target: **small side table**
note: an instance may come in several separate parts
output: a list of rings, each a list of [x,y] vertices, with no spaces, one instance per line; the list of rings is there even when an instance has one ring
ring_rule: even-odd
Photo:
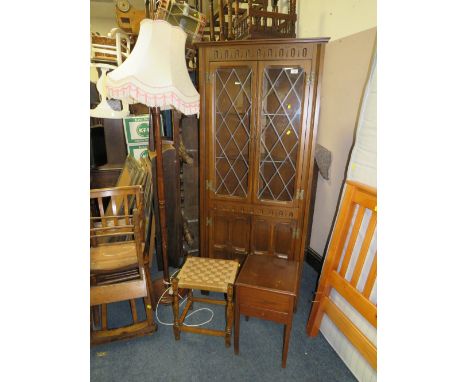
[[[292,324],[294,303],[297,296],[297,281],[299,274],[299,262],[275,258],[265,255],[248,255],[235,283],[236,296],[235,311],[235,325],[234,346],[235,354],[239,354],[239,340],[240,314],[251,316],[284,324],[282,367],[286,367],[289,340]]]

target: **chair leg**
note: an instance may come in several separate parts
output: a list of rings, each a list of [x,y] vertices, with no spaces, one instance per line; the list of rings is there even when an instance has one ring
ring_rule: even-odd
[[[149,266],[149,264],[145,264],[144,269],[147,287],[147,288],[149,295],[152,308],[154,311],[156,308],[156,302],[157,304],[156,298],[153,287],[153,284],[151,280],[151,274]]]
[[[91,307],[91,314],[93,327],[96,328],[99,326],[100,322],[100,318],[99,316],[100,314],[98,305]]]
[[[230,347],[231,343],[232,321],[233,323],[233,285],[229,283],[228,287],[227,296],[226,317],[226,324],[225,345],[226,347]]]
[[[136,304],[134,299],[130,299],[132,300],[129,300],[132,316],[132,319],[134,324],[138,322],[138,317],[136,308]]]
[[[172,282],[172,286],[173,296],[172,303],[174,320],[173,329],[174,335],[176,340],[180,340],[180,333],[179,312],[179,307],[178,286],[178,279],[173,277]]]
[[[95,322],[96,322],[96,320],[94,310],[92,306],[90,308],[90,331],[93,332],[97,326]]]
[[[103,330],[107,330],[107,304],[102,304],[101,307],[101,329]]]
[[[94,328],[96,328],[98,327],[100,323],[99,314],[100,314],[98,305],[96,305],[91,307],[92,314],[91,314],[93,321]],[[91,286],[96,285],[96,276],[92,275],[90,281]]]
[[[147,296],[143,298],[146,314],[146,319],[148,323],[149,326],[154,325],[155,331],[157,331],[158,327],[157,325],[154,321],[153,310],[151,303],[151,298],[148,296]]]

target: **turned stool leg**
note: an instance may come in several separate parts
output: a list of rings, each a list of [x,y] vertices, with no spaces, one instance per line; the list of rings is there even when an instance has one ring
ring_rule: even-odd
[[[226,324],[225,345],[226,347],[230,347],[231,343],[232,322],[233,320],[233,286],[232,284],[228,284],[227,296],[226,317]]]
[[[179,312],[179,307],[178,286],[178,279],[173,277],[172,281],[172,285],[173,297],[172,302],[174,321],[173,330],[176,341],[180,339],[180,333]]]
[[[191,289],[188,290],[187,302],[189,305],[189,310],[193,310],[193,290]]]

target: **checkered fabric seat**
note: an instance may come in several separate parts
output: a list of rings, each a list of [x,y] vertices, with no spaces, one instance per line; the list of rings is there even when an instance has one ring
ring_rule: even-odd
[[[184,289],[196,289],[217,292],[227,293],[228,288],[228,284],[234,284],[239,266],[238,261],[207,258],[197,257],[188,257],[186,261],[178,275],[178,287]]]
[[[215,336],[224,336],[226,347],[230,347],[230,339],[232,330],[233,312],[233,285],[235,281],[239,267],[239,263],[234,260],[228,260],[199,257],[188,257],[185,263],[176,278],[172,279],[174,324],[173,328],[175,339],[179,340],[181,331],[190,332]],[[189,309],[193,309],[193,302],[198,302],[221,305],[226,305],[226,325],[225,330],[218,330],[184,325],[184,321]],[[226,293],[226,301],[199,297],[193,297],[193,289],[208,291]],[[180,317],[179,316],[179,303],[178,288],[188,289],[187,303]]]

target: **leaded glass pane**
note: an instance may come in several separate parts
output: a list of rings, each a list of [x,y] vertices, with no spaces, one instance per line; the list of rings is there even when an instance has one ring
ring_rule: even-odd
[[[297,159],[301,132],[301,120],[304,86],[304,69],[297,67],[265,67],[263,74],[263,80],[261,114],[260,122],[261,126],[260,158],[258,198],[262,199],[284,201],[292,201],[294,197],[294,191]]]
[[[246,197],[248,192],[249,150],[251,109],[251,82],[252,72],[250,67],[238,67],[234,68],[217,68],[215,72],[215,137],[216,141],[215,156],[215,169],[216,177],[215,190],[216,194],[242,197]]]

